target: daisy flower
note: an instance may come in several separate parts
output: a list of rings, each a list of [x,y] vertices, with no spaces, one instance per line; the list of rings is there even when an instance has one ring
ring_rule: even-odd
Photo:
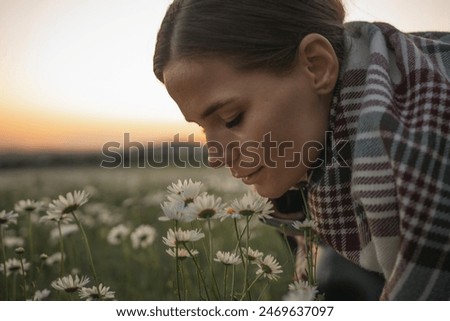
[[[84,299],[88,301],[97,300],[114,300],[115,298],[115,291],[110,291],[110,287],[104,286],[101,282],[98,287],[94,286],[91,288],[82,287],[79,291],[79,295],[80,299]]]
[[[176,254],[176,249],[174,248],[170,248],[166,250],[166,251],[169,255],[180,260],[193,257],[193,256],[197,256],[199,253],[198,251],[194,249],[189,249],[190,253],[184,248],[178,248],[178,257]]]
[[[63,224],[68,224],[73,221],[71,220],[73,219],[71,215],[66,213],[58,213],[47,211],[47,215],[42,216],[40,220],[40,221],[45,223],[49,222],[53,222]]]
[[[166,221],[173,220],[183,222],[190,222],[194,220],[195,216],[191,215],[186,211],[186,207],[184,201],[179,200],[175,199],[171,199],[170,201],[165,201],[161,206],[165,216],[158,217],[160,221]]]
[[[119,224],[111,229],[107,236],[107,240],[109,244],[113,245],[117,245],[121,244],[126,237],[130,234],[130,229],[126,226],[123,224]]]
[[[66,225],[61,225],[61,233],[62,237],[67,236],[76,232],[79,230],[78,226],[75,224],[68,224]],[[56,227],[50,231],[50,240],[54,241],[59,239],[59,229]]]
[[[237,212],[236,211],[233,207],[225,207],[225,210],[218,214],[218,218],[220,218],[220,221],[223,221],[228,218],[235,219],[241,219],[243,216]]]
[[[41,259],[44,260],[46,265],[49,266],[53,266],[51,265],[57,264],[61,262],[61,252],[55,252],[55,253],[47,257],[45,253],[43,257],[41,254]],[[63,259],[65,259],[65,255],[63,252]],[[44,259],[45,257],[45,260]]]
[[[194,182],[189,178],[189,181],[185,180],[183,182],[179,179],[177,183],[172,183],[167,189],[169,193],[168,198],[170,200],[177,200],[182,201],[186,205],[194,201],[195,197],[202,195],[201,190],[204,184],[198,181]]]
[[[35,291],[34,295],[32,300],[35,301],[41,301],[46,298],[50,295],[50,290],[46,289],[44,289],[41,291],[39,290]]]
[[[309,285],[307,281],[303,281],[299,280],[301,281],[296,281],[293,283],[289,284],[289,291],[284,297],[283,295],[283,300],[288,301],[313,301],[318,293],[317,286],[313,286]]]
[[[226,214],[222,215],[221,218],[231,217],[236,218],[247,217],[257,214],[261,219],[268,218],[273,211],[273,206],[271,202],[266,198],[260,196],[255,192],[248,192],[240,199],[236,199],[231,202],[230,206],[227,210]]]
[[[22,259],[22,263],[21,265],[21,261],[15,258],[13,258],[7,260],[5,266],[6,264],[6,276],[16,273],[23,275],[22,266],[23,263],[23,270],[26,272],[30,267],[30,263],[26,262],[26,259]],[[0,271],[4,273],[4,265],[2,262],[0,265]]]
[[[10,248],[23,247],[25,243],[24,239],[22,237],[12,236],[5,236],[3,240],[4,242],[5,247]]]
[[[248,250],[246,248],[242,248],[242,250],[244,254],[251,263],[256,264],[262,260],[263,253],[257,250],[254,250],[249,247]]]
[[[218,251],[216,254],[216,258],[214,258],[214,261],[222,263],[225,265],[237,265],[242,263],[242,261],[239,256],[234,253]]]
[[[279,274],[283,272],[280,265],[276,259],[271,255],[267,255],[264,259],[257,263],[257,264],[259,268],[256,272],[257,276],[262,274],[264,278],[265,277],[271,280],[277,280],[279,277],[278,273]]]
[[[78,209],[81,206],[87,202],[89,198],[89,194],[83,190],[84,191],[75,191],[72,193],[70,192],[66,194],[66,197],[59,195],[58,199],[54,200],[49,204],[49,208],[48,212],[56,214],[64,214],[71,213]]]
[[[149,225],[142,225],[138,227],[132,232],[130,237],[132,242],[132,246],[134,249],[141,248],[146,248],[151,245],[154,241],[156,236],[156,229]]]
[[[189,216],[195,217],[200,220],[214,218],[218,214],[222,212],[222,207],[221,198],[219,197],[216,198],[214,195],[202,195],[195,198],[193,202],[189,204],[186,210]]]
[[[3,209],[0,213],[0,228],[1,226],[5,226],[5,228],[7,228],[9,224],[17,224],[17,218],[19,215],[13,211],[7,212],[4,210]]]
[[[64,291],[70,293],[76,292],[80,289],[85,285],[90,282],[90,279],[86,276],[82,276],[81,279],[76,274],[74,279],[73,275],[69,275],[61,278],[59,278],[51,283],[51,286],[55,289],[59,291]]]
[[[255,211],[259,218],[263,219],[267,218],[271,218],[270,214],[274,212],[272,203],[268,198],[262,197],[256,193],[254,192],[253,194]]]
[[[201,233],[201,229],[189,230],[183,231],[180,227],[179,229],[175,231],[171,229],[169,229],[167,233],[167,237],[163,237],[163,240],[164,244],[170,247],[176,247],[176,244],[183,244],[185,243],[197,241],[205,237],[205,233]]]
[[[306,228],[310,228],[315,229],[316,227],[316,223],[314,220],[306,219],[305,220],[300,222],[301,221],[296,221],[293,223],[292,224],[293,227],[298,230],[302,230]]]
[[[28,199],[26,200],[21,200],[15,204],[15,211],[18,212],[26,212],[30,213],[33,212],[39,212],[43,207],[43,202],[40,201],[36,201]]]

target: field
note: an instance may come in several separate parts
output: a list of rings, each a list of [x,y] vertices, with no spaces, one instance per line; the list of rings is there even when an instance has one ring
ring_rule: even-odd
[[[86,231],[99,281],[114,291],[116,300],[178,300],[175,259],[166,253],[167,247],[161,239],[173,225],[169,222],[163,222],[157,219],[163,214],[160,205],[165,198],[166,187],[179,179],[201,180],[205,186],[204,190],[228,201],[243,196],[248,189],[241,182],[231,178],[225,170],[168,168],[162,169],[103,169],[92,166],[8,169],[0,171],[0,210],[12,211],[19,200],[28,199],[41,200],[47,204],[59,196],[75,190],[86,190],[92,196],[77,212]],[[8,288],[5,288],[5,277],[0,270],[0,300],[17,300],[32,299],[36,290],[50,289],[48,300],[78,300],[77,296],[54,290],[50,284],[61,276],[61,265],[40,259],[43,252],[50,258],[57,259],[60,246],[56,224],[43,224],[39,218],[46,213],[28,215],[21,213],[16,225],[12,224],[3,231],[6,259],[19,256],[14,251],[19,245],[26,250],[22,256],[31,265],[24,278],[19,272],[9,276],[6,280]],[[284,242],[277,231],[253,218],[250,231],[252,247],[277,258],[283,268],[283,274],[277,282],[262,278],[255,284],[248,299],[257,300],[281,300],[292,278],[291,258]],[[88,258],[80,230],[75,227],[63,231],[65,261],[62,267],[65,275],[71,274],[86,275],[93,281]],[[112,228],[122,223],[132,230],[143,224],[153,226],[158,234],[150,247],[134,249],[128,237],[119,245],[111,245],[107,238]],[[215,250],[231,251],[237,246],[233,221],[228,219],[223,222],[213,220],[211,228]],[[192,259],[183,261],[183,299],[196,300],[206,299],[197,292],[198,275]],[[231,282],[232,274],[228,273],[228,279],[224,280],[225,266],[215,263],[212,272],[217,278],[219,293]],[[235,286],[238,290],[243,284],[242,267],[236,266]],[[198,261],[204,265],[206,258],[199,255]],[[254,278],[254,270],[249,270],[250,278]]]

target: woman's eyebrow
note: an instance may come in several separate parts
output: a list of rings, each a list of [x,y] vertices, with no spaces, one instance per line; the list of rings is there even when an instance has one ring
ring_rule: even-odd
[[[203,120],[204,119],[226,105],[231,103],[237,99],[234,98],[231,98],[220,101],[219,101],[208,106],[203,113],[202,113],[200,118]]]

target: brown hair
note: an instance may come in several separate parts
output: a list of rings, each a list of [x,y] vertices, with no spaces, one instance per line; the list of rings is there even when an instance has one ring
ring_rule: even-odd
[[[259,69],[264,69],[275,72],[286,72],[293,66],[299,45],[304,36],[311,33],[319,33],[330,41],[339,60],[342,61],[344,55],[343,22],[345,15],[345,10],[340,0],[174,0],[167,11],[158,34],[154,57],[154,72],[157,78],[162,82],[164,69],[172,59],[187,58],[196,58],[208,56],[218,56],[225,59],[229,59],[237,68],[246,70]]]

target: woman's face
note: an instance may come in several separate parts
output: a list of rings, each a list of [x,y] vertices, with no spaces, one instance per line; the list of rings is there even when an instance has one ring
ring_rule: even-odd
[[[164,82],[169,93],[176,102],[187,121],[197,123],[203,128],[207,138],[211,166],[226,165],[230,170],[232,175],[240,179],[246,184],[253,185],[260,195],[271,198],[279,197],[304,177],[310,164],[316,160],[325,138],[325,132],[328,126],[328,118],[331,95],[319,95],[313,86],[314,78],[306,66],[298,63],[288,75],[277,75],[264,71],[239,71],[230,64],[218,59],[207,58],[200,61],[192,60],[175,60],[168,65],[164,73]]]

